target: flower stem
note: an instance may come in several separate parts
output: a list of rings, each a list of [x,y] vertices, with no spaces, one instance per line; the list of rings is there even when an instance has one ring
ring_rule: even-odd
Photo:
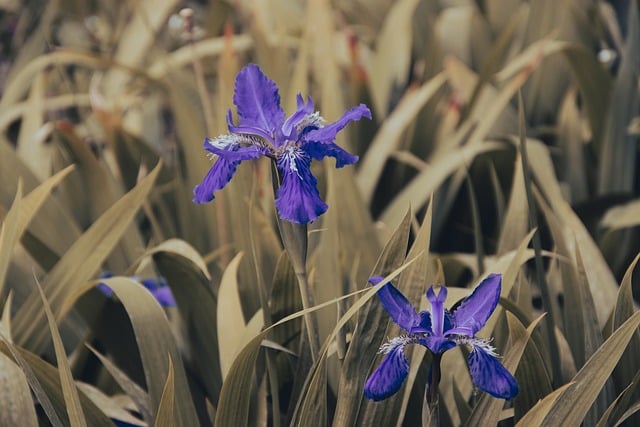
[[[315,305],[313,294],[308,281],[306,268],[307,250],[307,225],[293,223],[282,219],[276,216],[279,229],[282,241],[297,278],[302,304],[305,311],[304,318],[306,331],[309,343],[312,360],[315,364],[320,346],[319,342],[318,329],[312,314],[306,311]],[[273,162],[272,163],[272,179],[275,195],[280,184],[280,176]]]
[[[439,384],[441,377],[441,362],[442,354],[432,354],[431,368],[427,385],[426,396],[427,409],[429,413],[429,425],[433,427],[439,426]]]

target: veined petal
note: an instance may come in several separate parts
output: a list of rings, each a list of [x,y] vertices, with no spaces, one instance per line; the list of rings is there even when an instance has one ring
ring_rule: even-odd
[[[374,371],[365,383],[364,390],[364,394],[368,399],[376,401],[382,400],[387,398],[394,394],[399,390],[406,378],[409,370],[409,365],[404,352],[404,345],[399,344],[391,349],[380,364]]]
[[[512,398],[518,394],[519,388],[517,382],[513,376],[495,357],[490,354],[481,346],[474,346],[468,358],[468,362],[472,379],[475,385],[482,390],[497,398],[508,399]]]
[[[313,158],[317,160],[322,160],[325,156],[334,157],[336,160],[336,167],[340,168],[346,165],[350,165],[356,163],[360,157],[351,154],[333,142],[320,142],[310,141],[303,144],[303,149]]]
[[[294,147],[285,150],[277,159],[277,167],[282,176],[282,182],[277,194],[275,203],[279,214],[281,218],[291,222],[303,224],[312,222],[327,210],[328,206],[320,197],[317,187],[317,181],[310,171],[310,165],[311,159],[304,152]]]
[[[231,179],[241,161],[228,161],[223,157],[219,157],[206,175],[201,183],[194,188],[194,196],[193,201],[196,203],[205,203],[214,199],[214,192],[223,188]]]
[[[372,117],[369,109],[365,104],[361,104],[345,112],[340,119],[335,122],[321,128],[310,131],[305,136],[305,141],[326,142],[332,142],[335,140],[336,136],[349,122],[359,120],[363,117],[371,119]]]
[[[269,148],[261,144],[247,135],[231,134],[220,135],[216,138],[205,138],[203,145],[206,150],[223,158],[229,161],[237,161],[248,160],[258,158],[269,153]]]
[[[452,312],[452,325],[453,329],[448,332],[462,335],[473,336],[482,328],[497,306],[500,297],[502,276],[499,274],[489,274],[474,290],[471,295],[464,299],[460,305]]]
[[[395,323],[409,333],[415,327],[421,325],[421,317],[416,312],[413,306],[399,290],[389,282],[378,290],[377,295],[383,306]],[[379,276],[369,278],[369,282],[375,285],[379,283],[383,278]]]
[[[249,64],[240,71],[236,77],[233,101],[237,108],[238,115],[240,119],[240,125],[253,127],[264,130],[269,135],[275,138],[276,130],[280,128],[284,122],[285,114],[280,105],[280,98],[278,86],[262,72],[258,66],[254,64]]]

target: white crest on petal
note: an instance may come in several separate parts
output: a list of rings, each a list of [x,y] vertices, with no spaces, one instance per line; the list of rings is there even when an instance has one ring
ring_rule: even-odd
[[[300,120],[297,125],[297,132],[299,133],[305,128],[310,126],[314,127],[319,128],[323,127],[326,122],[324,118],[316,111],[316,112],[307,115]]]
[[[384,343],[380,348],[378,352],[380,354],[387,354],[399,346],[403,347],[409,344],[415,343],[415,339],[410,336],[402,335],[388,340],[388,342]]]
[[[238,138],[239,140],[239,135],[228,134],[224,134],[214,138],[207,138],[207,142],[214,147],[223,150],[227,150],[234,145],[239,143]]]
[[[264,142],[258,137],[253,135],[239,134],[223,134],[215,138],[207,138],[207,142],[214,147],[221,150],[225,150],[229,151],[234,149],[234,147],[241,146],[264,145]]]
[[[474,349],[478,348],[484,350],[488,354],[496,358],[501,357],[496,353],[496,349],[490,344],[493,339],[486,339],[461,335],[456,336],[449,338],[454,341],[459,345],[464,345],[472,347]]]
[[[294,144],[287,144],[284,148],[281,155],[283,162],[287,165],[290,170],[294,172],[300,177],[296,161],[299,156],[299,151],[298,147]]]

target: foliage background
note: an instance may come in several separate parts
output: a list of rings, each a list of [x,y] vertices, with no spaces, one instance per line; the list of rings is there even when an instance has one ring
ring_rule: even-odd
[[[461,351],[444,357],[440,425],[612,425],[638,422],[640,368],[637,299],[640,208],[638,163],[640,46],[638,1],[406,0],[245,0],[185,3],[174,0],[122,2],[67,0],[0,1],[0,131],[0,308],[0,425],[287,425],[411,425],[431,423],[422,407],[429,356],[414,348],[410,378],[399,394],[379,404],[364,400],[361,387],[378,360],[377,347],[398,332],[365,283],[371,274],[389,275],[417,305],[430,283],[446,283],[458,300],[488,271],[504,274],[501,306],[485,330],[520,383],[520,396],[507,403],[473,391]],[[351,125],[337,142],[361,157],[357,167],[335,170],[331,164],[314,166],[330,210],[310,227],[307,269],[318,307],[313,312],[322,346],[320,355],[310,355],[301,330],[302,311],[295,275],[282,246],[274,216],[269,163],[243,164],[232,182],[208,206],[191,203],[192,191],[211,165],[200,144],[204,137],[223,133],[237,70],[253,61],[278,83],[286,112],[294,110],[296,93],[311,94],[325,118],[333,121],[348,107],[363,102],[371,107],[375,120]],[[178,306],[164,309],[131,277],[166,277]],[[116,298],[107,298],[94,287],[105,271]],[[179,10],[191,7],[191,21]]]

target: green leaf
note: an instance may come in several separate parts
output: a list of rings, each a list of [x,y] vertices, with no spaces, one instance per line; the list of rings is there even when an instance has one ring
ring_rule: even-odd
[[[170,360],[175,360],[175,395],[177,396],[173,422],[178,426],[194,426],[199,424],[181,358],[175,343],[167,317],[153,296],[140,284],[128,278],[112,277],[101,281],[111,288],[122,303],[130,319],[134,332],[144,371],[145,378],[153,413],[157,413],[163,393],[167,369]]]
[[[388,12],[379,33],[371,71],[370,90],[374,105],[374,110],[378,118],[384,118],[389,110],[392,91],[395,87],[406,85],[406,80],[410,73],[412,29],[411,21],[419,2],[415,0],[403,0],[394,3]]]
[[[92,347],[87,345],[89,349],[100,361],[105,368],[128,397],[135,403],[137,412],[139,412],[145,420],[151,420],[153,417],[150,406],[149,395],[137,384],[133,381],[106,357]]]
[[[571,389],[574,385],[574,383],[567,383],[546,396],[545,398],[541,400],[519,420],[516,426],[522,427],[537,426],[541,425],[548,413],[552,410],[558,399],[564,392]]]
[[[407,92],[403,97],[390,115],[385,119],[362,159],[358,170],[357,181],[358,187],[366,203],[370,204],[377,184],[390,155],[400,147],[406,129],[415,121],[418,114],[445,82],[445,74],[438,74],[416,90]]]
[[[139,209],[149,193],[161,168],[160,163],[139,185],[120,199],[99,218],[73,245],[43,280],[42,287],[55,315],[59,315],[61,307],[66,297],[92,276],[96,272],[127,229]],[[14,319],[14,336],[16,341],[38,352],[42,351],[46,345],[47,339],[47,331],[44,314],[38,309],[40,303],[38,295],[32,295],[19,309]]]
[[[358,311],[357,325],[345,358],[343,362],[334,421],[335,426],[356,424],[364,398],[363,391],[364,382],[376,359],[376,354],[382,342],[389,320],[385,310],[377,301],[369,301],[362,310]],[[411,213],[409,209],[386,245],[371,275],[384,274],[400,265],[404,259],[408,242],[410,228]]]
[[[242,348],[241,344],[242,334],[238,332],[245,327],[245,321],[242,312],[242,307],[238,290],[237,275],[238,271],[238,267],[243,255],[242,252],[234,257],[225,270],[219,287],[218,296],[218,300],[222,303],[217,306],[218,346],[220,357],[220,364],[223,381],[233,361],[235,354]],[[233,324],[235,327],[228,327]]]
[[[75,385],[60,333],[57,328],[56,321],[42,289],[38,283],[36,283],[42,301],[48,324],[52,337],[61,385],[67,413],[71,427],[86,427],[87,423],[79,400],[78,391]]]
[[[29,351],[14,345],[6,341],[2,341],[4,345],[0,345],[0,350],[14,359],[26,375],[30,386],[36,395],[50,422],[56,427],[69,425],[69,421],[66,417],[66,406],[60,381],[60,375],[57,369]],[[78,395],[88,425],[98,427],[114,426],[101,410],[97,408],[93,402],[80,391]]]
[[[22,188],[21,184],[18,185],[18,190],[16,194],[16,198],[3,223],[2,237],[0,241],[0,295],[3,295],[4,284],[9,261],[15,245],[22,235],[33,218],[56,186],[73,170],[73,165],[61,171],[48,179],[23,198],[21,194]]]
[[[640,71],[640,63],[636,53],[640,50],[640,21],[637,4],[632,2],[627,5],[627,30],[624,48],[621,54],[622,58],[612,92],[606,127],[599,154],[599,163],[597,188],[598,194],[625,193],[632,192],[634,187],[634,178],[637,173],[635,157],[636,151],[637,138],[628,132],[628,127],[632,119],[639,114],[637,81]]]
[[[174,371],[171,357],[169,357],[169,362],[168,373],[163,390],[162,397],[159,404],[157,414],[155,418],[155,426],[160,427],[172,427],[174,424],[174,403],[175,399],[174,380]]]
[[[413,206],[417,208],[423,206],[428,199],[448,177],[459,169],[468,165],[480,154],[502,148],[500,144],[489,142],[472,144],[460,148],[443,150],[439,153],[434,155],[430,161],[430,166],[422,171],[396,195],[392,202],[387,206],[379,219],[386,224],[399,223],[408,206]]]
[[[622,280],[618,294],[618,298],[612,314],[612,329],[609,333],[615,330],[636,312],[632,289],[632,281],[633,273],[640,258],[639,253],[628,267]],[[636,331],[629,344],[628,348],[622,356],[620,362],[614,371],[613,377],[619,390],[624,388],[630,378],[640,371],[640,365],[637,357],[640,351],[640,333]]]
[[[248,390],[250,390],[255,371],[255,365],[261,346],[262,340],[267,336],[267,331],[263,331],[250,341],[235,358],[224,382],[220,394],[219,404],[217,409],[215,423],[216,426],[233,426],[242,427],[248,425],[249,407],[250,400]]]
[[[21,368],[8,357],[1,353],[0,354],[0,425],[9,426],[15,426],[19,425],[27,427],[38,427],[38,421],[32,396],[26,377]]]
[[[222,384],[222,379],[219,358],[217,329],[217,301],[210,287],[210,282],[207,278],[208,272],[202,269],[202,260],[192,247],[174,251],[184,245],[168,247],[162,244],[153,251],[153,259],[160,274],[167,280],[176,301],[177,307],[185,325],[186,353],[192,355],[186,362],[190,372],[197,373],[198,377],[202,383],[210,400],[217,404]]]
[[[595,307],[597,312],[598,324],[603,327],[615,303],[618,287],[617,283],[601,252],[583,223],[565,199],[557,179],[553,173],[554,167],[548,148],[539,141],[527,140],[527,147],[529,162],[537,188],[541,191],[558,219],[560,228],[567,236],[564,240],[570,244],[575,241],[580,250],[585,272],[593,300],[599,302]]]
[[[543,425],[555,426],[560,425],[579,425],[600,392],[640,324],[640,311],[632,316],[626,321],[605,341],[585,364],[576,375],[573,380],[574,385],[562,393],[545,418]]]

